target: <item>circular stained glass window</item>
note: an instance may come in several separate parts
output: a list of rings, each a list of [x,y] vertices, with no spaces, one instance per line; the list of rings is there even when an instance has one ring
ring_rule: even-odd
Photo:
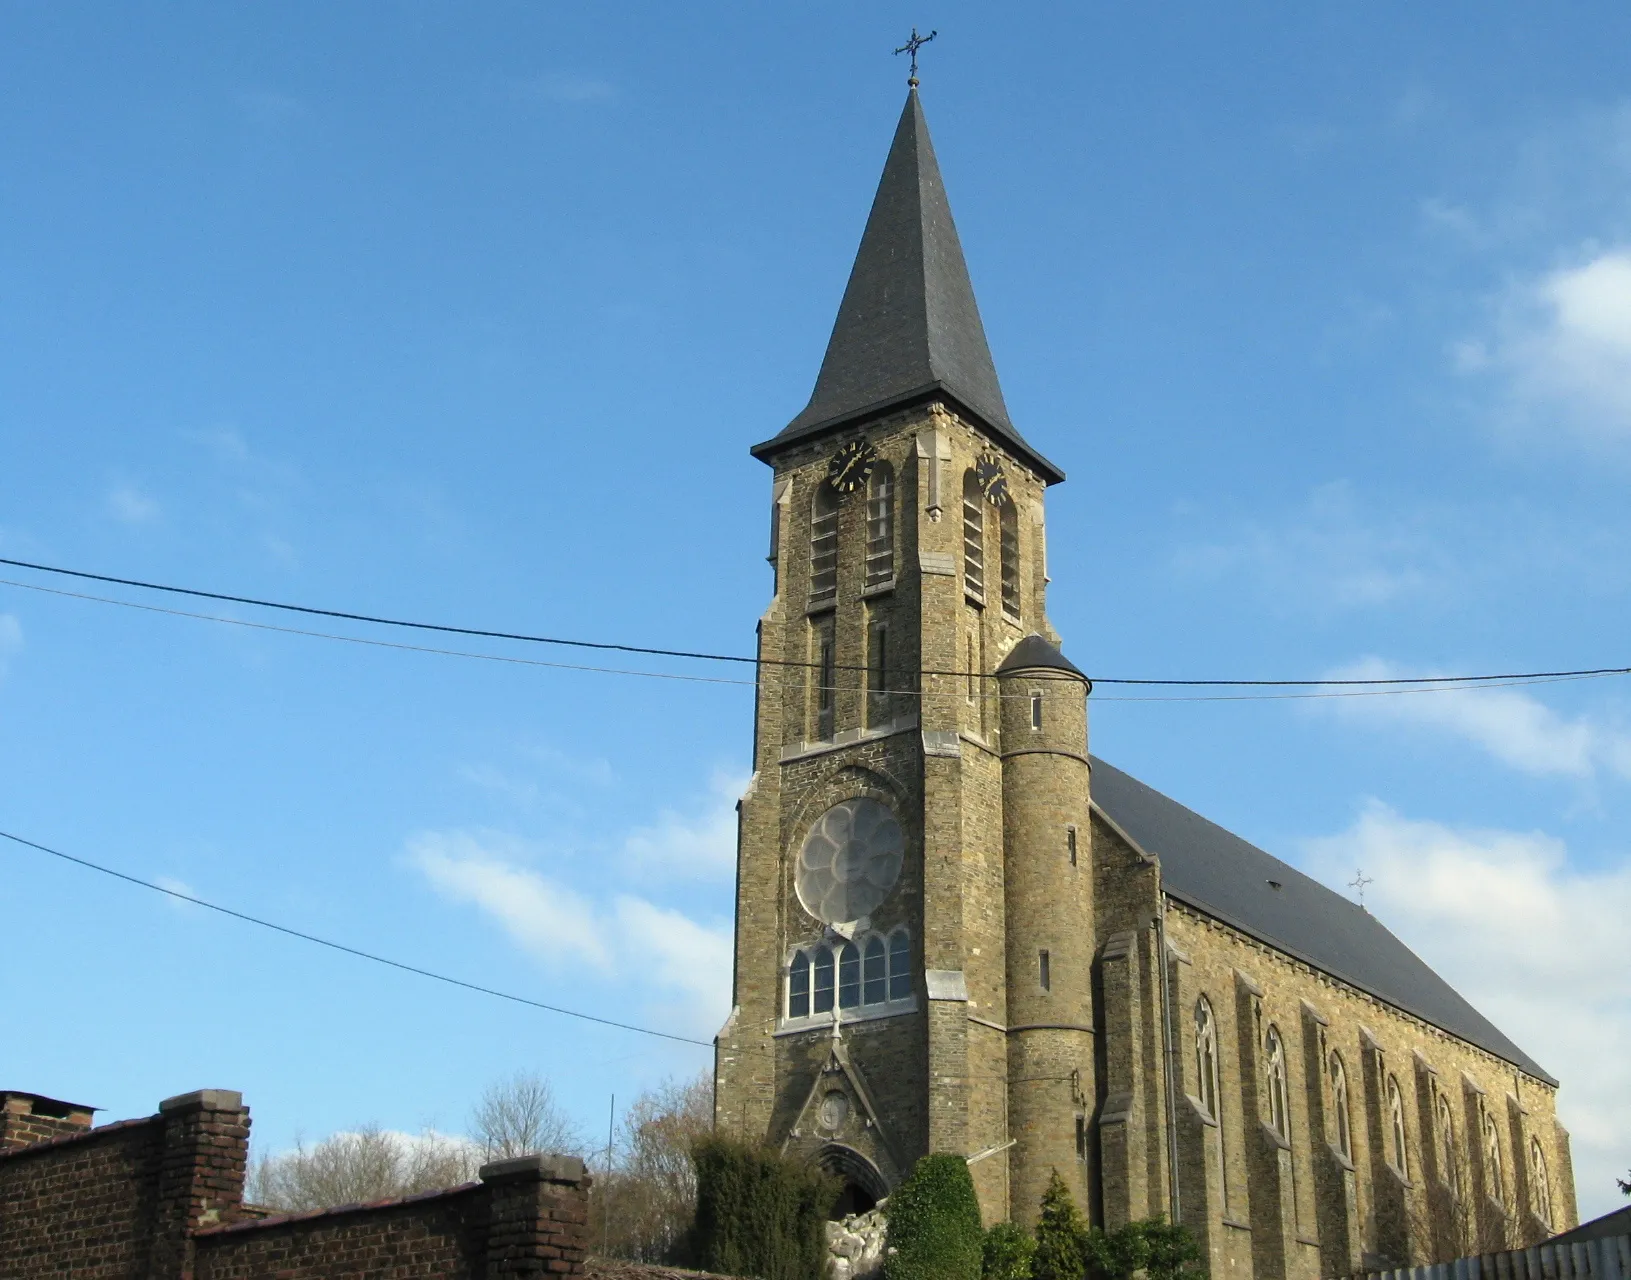
[[[860,797],[834,805],[819,817],[805,838],[799,855],[795,883],[799,899],[809,913],[826,924],[848,923],[867,916],[884,901],[899,877],[905,844],[899,823],[889,807],[875,800]]]

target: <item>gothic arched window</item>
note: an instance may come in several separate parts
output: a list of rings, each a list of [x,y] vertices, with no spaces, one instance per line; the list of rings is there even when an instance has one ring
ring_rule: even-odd
[[[1017,508],[1009,497],[998,506],[999,530],[1000,581],[1001,602],[1004,614],[1017,622],[1020,616],[1019,548]]]
[[[1288,1100],[1285,1047],[1281,1036],[1276,1027],[1270,1025],[1266,1037],[1266,1067],[1270,1124],[1279,1135],[1289,1141]]]
[[[821,946],[814,953],[813,1013],[831,1013],[834,1003],[834,960],[832,950],[826,946]]]
[[[1443,1180],[1453,1197],[1458,1197],[1460,1193],[1459,1163],[1455,1137],[1453,1114],[1447,1097],[1439,1093],[1436,1104],[1437,1124],[1443,1161]]]
[[[863,965],[863,1003],[868,1005],[885,1003],[887,997],[887,957],[885,943],[881,937],[874,936],[866,942]]]
[[[824,480],[818,483],[812,502],[810,549],[810,600],[813,605],[835,600],[837,591],[839,498],[833,487]]]
[[[1391,1162],[1400,1175],[1408,1179],[1407,1144],[1403,1101],[1396,1077],[1390,1075],[1387,1080],[1386,1091],[1391,1133]]]
[[[1537,1139],[1531,1138],[1529,1153],[1531,1198],[1533,1212],[1542,1223],[1551,1226],[1552,1209],[1548,1175],[1544,1153]]]
[[[889,947],[889,999],[893,1001],[908,999],[912,994],[911,953],[910,935],[905,928],[900,928],[891,937]]]
[[[1220,1120],[1219,1111],[1218,1055],[1215,1022],[1209,1001],[1203,996],[1197,1002],[1194,1013],[1197,1069],[1200,1099],[1209,1115]]]
[[[840,949],[838,967],[838,1004],[840,1009],[854,1008],[861,1003],[861,966],[859,950],[853,941],[844,943]]]
[[[978,603],[984,604],[983,558],[984,554],[984,495],[971,468],[965,473],[963,483],[963,548],[965,593]]]
[[[1332,1102],[1336,1122],[1335,1126],[1338,1149],[1344,1157],[1352,1159],[1348,1087],[1344,1065],[1339,1054],[1333,1050],[1330,1056],[1329,1071],[1332,1087]]]
[[[802,1018],[810,1015],[810,963],[808,955],[802,949],[795,956],[789,970],[788,993],[788,1017],[793,1018]]]
[[[894,554],[894,473],[889,463],[880,460],[875,465],[868,480],[867,503],[867,538],[865,564],[865,586],[870,587],[892,581],[895,575]]]
[[[1504,1181],[1502,1168],[1500,1136],[1494,1118],[1486,1112],[1483,1121],[1483,1137],[1485,1157],[1485,1193],[1498,1203],[1503,1202]]]

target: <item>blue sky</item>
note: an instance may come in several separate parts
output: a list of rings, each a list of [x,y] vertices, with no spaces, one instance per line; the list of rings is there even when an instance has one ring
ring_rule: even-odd
[[[1051,615],[1074,659],[1096,676],[1313,676],[1625,666],[1631,613],[1631,13],[1613,6],[1028,6],[1018,18],[981,5],[54,5],[0,4],[0,555],[349,609],[522,630],[747,653],[766,597],[767,472],[747,455],[806,400],[904,91],[895,47],[913,23],[941,31],[922,59],[925,104],[1013,419],[1071,478],[1050,494]],[[280,922],[518,993],[708,1039],[725,1014],[733,801],[746,773],[752,707],[745,688],[431,656],[203,622],[0,585],[0,827]],[[1409,697],[1255,702],[1093,701],[1096,751],[1338,888],[1365,867],[1370,907],[1561,1079],[1583,1214],[1613,1208],[1630,1155],[1631,716],[1624,679]],[[708,1064],[706,1052],[579,1024],[347,960],[14,848],[2,851],[7,1009],[0,1082],[143,1115],[163,1096],[204,1085],[242,1088],[268,1148],[361,1122],[458,1128],[486,1082],[517,1067],[545,1071],[591,1130],[609,1099]],[[562,655],[471,642],[498,656]]]

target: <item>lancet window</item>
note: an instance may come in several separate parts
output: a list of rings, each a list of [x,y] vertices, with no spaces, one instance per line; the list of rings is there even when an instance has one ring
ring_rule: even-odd
[[[1387,1080],[1386,1093],[1391,1134],[1391,1162],[1400,1175],[1408,1179],[1409,1173],[1407,1154],[1407,1140],[1402,1096],[1396,1077],[1390,1075]]]
[[[1211,1117],[1219,1119],[1219,1093],[1218,1054],[1215,1021],[1210,1004],[1203,995],[1197,1002],[1194,1013],[1196,1052],[1200,1100]]]
[[[1287,1075],[1285,1050],[1283,1040],[1277,1028],[1271,1025],[1266,1035],[1266,1067],[1269,1113],[1269,1121],[1274,1130],[1284,1138],[1289,1139]]]
[[[1436,1114],[1443,1164],[1442,1180],[1454,1198],[1460,1195],[1459,1163],[1456,1145],[1453,1115],[1448,1098],[1441,1093],[1436,1100]]]
[[[1537,1138],[1531,1138],[1529,1152],[1531,1200],[1533,1213],[1544,1224],[1550,1226],[1552,1221],[1552,1208],[1547,1167],[1544,1153]]]
[[[813,606],[835,600],[837,591],[839,497],[830,484],[823,481],[817,485],[812,501],[810,548],[810,601]]]
[[[856,1009],[881,1009],[911,1000],[912,988],[910,934],[904,926],[887,935],[866,933],[854,939],[799,949],[793,954],[787,969],[786,1017],[800,1019]]]
[[[1017,508],[1010,497],[998,505],[999,531],[1000,587],[1002,609],[1005,615],[1016,622],[1020,617],[1019,547]]]
[[[1493,1118],[1486,1112],[1483,1119],[1483,1137],[1485,1157],[1485,1193],[1499,1204],[1504,1200],[1503,1192],[1504,1184],[1501,1155],[1501,1146],[1498,1128]]]
[[[865,586],[874,587],[892,581],[895,575],[894,520],[894,472],[888,462],[878,461],[868,479],[867,502],[867,538],[865,564]]]
[[[1336,1145],[1341,1154],[1348,1159],[1352,1159],[1352,1150],[1349,1111],[1349,1094],[1344,1064],[1339,1054],[1333,1050],[1329,1062],[1329,1072],[1332,1088],[1332,1104],[1335,1116]]]

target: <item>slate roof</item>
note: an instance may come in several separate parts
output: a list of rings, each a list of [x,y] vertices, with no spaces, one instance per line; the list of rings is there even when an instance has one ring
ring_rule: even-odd
[[[1159,858],[1163,887],[1170,896],[1483,1049],[1554,1086],[1558,1082],[1494,1026],[1367,911],[1300,872],[1096,757],[1092,761],[1092,800],[1145,851]]]
[[[1016,671],[1040,669],[1050,669],[1064,671],[1087,680],[1086,676],[1065,656],[1059,648],[1037,633],[1031,633],[1020,640],[997,668],[996,674],[1000,676]]]
[[[1053,483],[1064,479],[1063,473],[1026,442],[1009,419],[918,95],[913,87],[902,112],[811,399],[805,409],[775,438],[753,447],[752,454],[763,460],[784,446],[834,430],[861,417],[934,396],[944,396],[971,412],[991,435]]]

